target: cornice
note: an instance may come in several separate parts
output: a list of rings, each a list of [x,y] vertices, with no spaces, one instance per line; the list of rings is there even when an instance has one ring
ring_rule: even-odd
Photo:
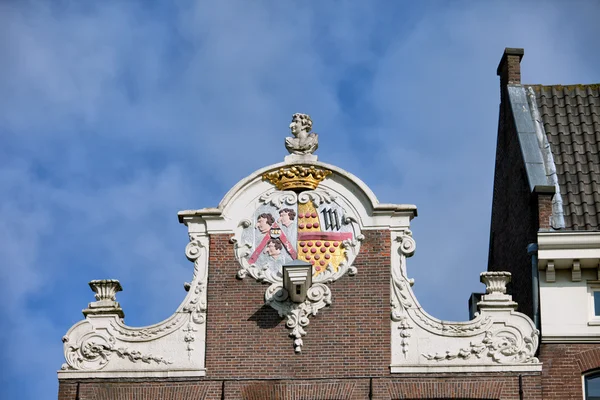
[[[417,216],[417,206],[410,204],[394,204],[380,203],[375,195],[367,185],[359,178],[349,172],[342,169],[336,166],[317,161],[304,161],[300,164],[304,166],[322,168],[334,172],[337,177],[342,179],[346,185],[353,188],[357,194],[364,196],[367,200],[371,213],[375,215],[401,213],[405,213],[409,215],[411,219]],[[219,217],[223,214],[235,198],[241,193],[258,181],[262,181],[265,174],[284,168],[296,165],[294,163],[282,162],[265,167],[254,172],[250,175],[240,181],[227,193],[216,208],[206,208],[195,210],[183,210],[178,212],[179,223],[185,223],[190,217],[199,217],[203,219]]]
[[[538,251],[554,250],[561,249],[594,249],[600,251],[600,231],[552,231],[550,232],[538,232]]]
[[[596,335],[570,335],[566,336],[562,335],[551,336],[547,335],[543,335],[541,341],[543,344],[552,343],[595,343],[600,344],[600,336]]]
[[[553,231],[551,232],[538,232],[538,263],[540,269],[550,269],[550,274],[546,281],[554,281],[553,272],[556,269],[575,269],[574,280],[579,280],[580,268],[598,268],[600,261],[600,232],[596,231]]]

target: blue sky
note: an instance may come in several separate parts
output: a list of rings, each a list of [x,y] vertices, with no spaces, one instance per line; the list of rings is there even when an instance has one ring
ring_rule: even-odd
[[[3,300],[0,331],[3,398],[56,399],[57,371],[63,362],[61,338],[94,296],[86,282],[104,278],[119,278],[125,290],[118,295],[130,326],[154,324],[172,313],[184,296],[183,282],[189,281],[193,266],[185,259],[186,227],[177,223],[177,210],[215,206],[232,185],[260,167],[281,161],[286,153],[283,142],[293,112],[309,113],[320,136],[319,159],[350,171],[367,183],[382,202],[417,204],[420,216],[412,222],[418,250],[407,266],[420,302],[433,316],[455,320],[466,319],[469,293],[483,290],[478,273],[486,269],[500,85],[495,70],[505,47],[525,47],[522,71],[524,83],[600,83],[599,3],[594,1],[494,2],[227,1],[215,2],[146,2],[8,1],[0,3],[0,288]]]

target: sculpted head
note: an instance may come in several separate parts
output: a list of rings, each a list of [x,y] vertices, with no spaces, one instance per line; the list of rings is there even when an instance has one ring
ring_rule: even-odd
[[[301,132],[305,132],[307,135],[312,129],[312,121],[309,115],[305,114],[297,113],[293,115],[292,120],[290,127],[292,134],[297,137]]]
[[[278,220],[281,224],[287,227],[291,225],[296,216],[296,212],[292,209],[288,208],[285,208],[279,211],[280,218]]]
[[[267,243],[265,249],[265,253],[272,257],[276,258],[276,257],[280,255],[282,250],[283,246],[280,240],[278,239],[270,239]]]
[[[267,213],[262,213],[264,214],[260,214],[257,218],[256,228],[260,231],[260,233],[264,234],[268,232],[275,221],[274,217],[271,214]]]

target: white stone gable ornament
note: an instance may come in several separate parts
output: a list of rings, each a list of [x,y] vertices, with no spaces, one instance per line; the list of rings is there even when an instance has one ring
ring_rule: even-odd
[[[335,281],[347,273],[353,276],[357,271],[352,264],[360,248],[360,242],[363,238],[355,218],[349,215],[341,202],[325,190],[316,189],[302,192],[272,190],[259,197],[253,213],[246,219],[240,221],[241,230],[232,238],[235,248],[235,255],[241,266],[236,276],[242,279],[249,275],[258,281],[271,284],[265,294],[265,301],[283,317],[287,318],[286,326],[292,330],[296,352],[301,352],[302,338],[306,333],[305,328],[309,322],[308,317],[331,303],[331,291],[326,284]],[[306,300],[300,303],[291,302],[288,291],[283,286],[283,266],[291,263],[295,260],[300,260],[312,265],[312,285],[307,289]]]
[[[286,148],[297,158],[285,158],[294,164],[264,174],[263,179],[272,183],[276,187],[262,194],[253,205],[253,212],[239,222],[239,230],[232,240],[235,245],[235,255],[241,266],[237,275],[241,280],[249,275],[258,281],[271,284],[265,294],[265,301],[287,320],[285,325],[292,330],[290,334],[293,338],[295,352],[301,352],[303,341],[310,315],[316,315],[319,310],[332,303],[332,295],[327,283],[333,282],[346,274],[355,275],[356,269],[352,264],[360,248],[360,242],[363,238],[355,215],[350,215],[344,201],[324,189],[318,188],[319,183],[329,175],[331,171],[313,166],[293,163],[299,161],[310,161],[317,158],[307,159],[318,146],[317,135],[310,132],[312,122],[307,114],[294,114],[290,128],[295,137],[286,139]],[[296,261],[306,262],[312,266],[312,281],[306,292],[306,300],[299,303],[290,300],[290,295],[284,286],[283,267]]]
[[[506,292],[506,286],[512,275],[507,272],[485,272],[480,274],[480,281],[486,285],[486,293],[478,304],[479,312],[473,320],[462,322],[443,321],[428,315],[419,304],[412,289],[415,280],[407,279],[406,259],[414,254],[416,247],[411,231],[407,229],[398,233],[393,243],[392,256],[392,314],[392,356],[391,373],[434,373],[480,371],[541,371],[541,365],[535,355],[539,342],[539,332],[527,316],[516,311],[517,305]]]
[[[95,293],[96,302],[91,302],[83,312],[86,318],[72,326],[63,338],[65,362],[58,373],[61,379],[128,377],[204,376],[205,344],[206,286],[208,259],[207,255],[208,239],[206,235],[191,233],[190,240],[185,250],[186,257],[194,263],[192,281],[184,285],[188,293],[176,312],[164,321],[145,327],[132,327],[125,325],[123,311],[116,299],[116,293],[122,290],[119,280],[108,279],[91,281],[89,285]]]

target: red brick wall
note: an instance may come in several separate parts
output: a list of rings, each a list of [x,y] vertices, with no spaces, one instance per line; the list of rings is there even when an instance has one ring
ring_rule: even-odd
[[[521,80],[520,63],[524,53],[523,49],[506,48],[497,69],[497,74],[500,78],[501,94],[501,102],[505,104],[505,99],[507,98],[505,88],[507,84],[520,84]]]
[[[515,54],[511,54],[507,53],[506,57],[503,64],[501,64],[500,72],[501,82],[504,82],[506,84],[520,84],[521,82],[520,63],[522,55]]]
[[[351,400],[364,400],[369,398],[371,387],[369,378],[358,378],[352,379],[307,380],[281,381],[250,381],[228,382],[225,388],[225,398],[250,400],[281,399],[328,399]]]
[[[503,400],[519,400],[519,374],[480,374],[470,373],[470,374],[431,376],[416,375],[412,376],[404,376],[388,379],[379,379],[374,382],[373,398],[390,400],[403,399],[463,399],[482,400],[486,399]],[[523,399],[532,400],[541,400],[541,376],[537,374],[522,374],[522,383]]]
[[[551,229],[550,223],[550,219],[552,215],[552,202],[553,194],[538,194],[538,213],[539,229]]]
[[[294,354],[293,341],[289,335],[290,331],[274,309],[264,304],[264,293],[268,285],[259,283],[250,277],[240,280],[235,277],[240,266],[233,256],[233,249],[229,241],[230,235],[211,235],[209,268],[206,361],[207,375],[212,378],[318,378],[324,376],[381,376],[389,373],[390,347],[390,233],[386,231],[364,231],[365,239],[354,264],[358,269],[358,274],[353,277],[345,276],[329,285],[332,292],[332,305],[321,310],[318,315],[311,317],[301,354]]]
[[[188,400],[221,399],[221,382],[204,382],[172,379],[168,380],[158,379],[142,382],[122,379],[124,380],[86,380],[75,384],[60,382],[58,400],[128,400],[132,399],[139,400]]]
[[[58,400],[78,400],[79,398],[78,391],[79,383],[68,381],[59,381]]]
[[[544,365],[542,377],[544,400],[566,400],[575,399],[579,400],[583,399],[582,380],[582,375],[589,372],[600,369],[600,344],[542,344],[540,351],[540,360]]]
[[[521,84],[521,77],[520,66],[521,60],[524,54],[524,50],[517,48],[506,48],[499,63],[497,70],[497,74],[500,78],[500,83],[501,87],[505,87],[508,84]]]
[[[520,387],[518,373],[478,374],[442,375],[438,376],[420,375],[369,378],[369,377],[318,379],[272,380],[155,380],[151,382],[138,382],[126,380],[109,380],[105,381],[89,380],[74,384],[61,383],[61,390],[65,391],[68,385],[73,387],[73,395],[62,397],[58,400],[103,400],[130,399],[215,400],[222,399],[241,400],[267,400],[302,399],[351,400],[446,399],[479,400],[519,400],[521,389],[524,400],[542,400],[541,382],[542,378],[540,374],[522,374],[522,386]]]

